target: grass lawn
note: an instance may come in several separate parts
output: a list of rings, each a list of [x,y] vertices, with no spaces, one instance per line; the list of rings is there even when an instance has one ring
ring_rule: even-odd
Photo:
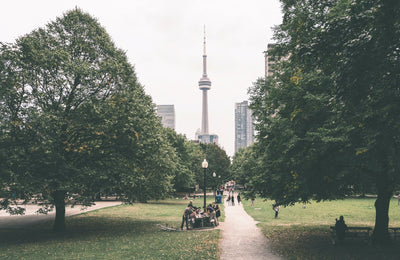
[[[260,222],[258,225],[266,236],[271,240],[272,244],[273,250],[288,259],[400,259],[400,241],[395,241],[393,245],[389,245],[384,247],[372,246],[364,243],[364,241],[355,239],[347,241],[343,245],[335,246],[332,244],[329,226],[335,225],[335,219],[343,215],[348,226],[368,226],[373,228],[375,219],[374,198],[365,198],[363,199],[349,199],[325,202],[306,204],[304,209],[302,204],[298,204],[290,207],[281,207],[278,218],[274,219],[274,212],[272,209],[272,201],[263,201],[260,199],[256,199],[254,208],[250,206],[250,201],[242,201],[246,210],[255,220]],[[389,216],[390,220],[389,226],[394,227],[400,227],[400,206],[397,205],[397,199],[392,199],[390,206]]]
[[[218,245],[220,234],[220,230],[211,230],[180,232],[167,232],[157,228],[156,223],[180,228],[182,212],[189,201],[173,199],[143,204],[124,205],[102,209],[67,218],[67,231],[63,234],[56,234],[52,232],[52,222],[45,223],[24,229],[0,229],[0,259],[218,259],[219,252]],[[202,205],[202,199],[195,199],[194,205]]]

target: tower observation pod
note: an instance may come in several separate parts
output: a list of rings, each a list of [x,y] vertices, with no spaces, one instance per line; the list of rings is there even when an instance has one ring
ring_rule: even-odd
[[[203,52],[203,73],[202,77],[199,81],[199,89],[202,90],[202,121],[201,134],[206,135],[210,134],[209,133],[208,118],[208,101],[207,92],[211,87],[211,82],[209,78],[207,76],[207,63],[206,46],[206,42],[205,27],[204,29],[204,33]]]

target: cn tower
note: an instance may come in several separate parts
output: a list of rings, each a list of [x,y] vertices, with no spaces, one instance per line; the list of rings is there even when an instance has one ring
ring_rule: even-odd
[[[206,42],[205,27],[204,30],[204,40],[203,44],[204,48],[203,53],[203,73],[202,77],[199,82],[199,89],[202,90],[202,121],[201,134],[204,135],[208,135],[209,133],[208,118],[208,101],[207,92],[210,88],[211,86],[211,82],[209,78],[207,76],[207,63],[206,46]]]

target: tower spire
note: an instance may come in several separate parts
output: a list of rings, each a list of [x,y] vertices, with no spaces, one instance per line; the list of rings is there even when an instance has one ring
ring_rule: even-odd
[[[199,89],[202,90],[203,97],[202,98],[203,102],[202,103],[202,126],[201,133],[204,134],[208,135],[209,131],[208,122],[208,105],[207,92],[210,88],[211,86],[211,82],[209,78],[207,76],[207,64],[206,45],[206,41],[205,24],[204,27],[204,31],[203,52],[203,73],[202,77],[199,82]]]
[[[207,76],[207,63],[206,44],[206,37],[205,24],[204,26],[204,30],[203,47],[203,73],[202,77],[199,82],[199,88],[202,90],[209,90],[211,85],[211,81],[210,80]]]
[[[204,35],[203,48],[204,48],[203,55],[207,56],[206,55],[206,28],[204,24]]]

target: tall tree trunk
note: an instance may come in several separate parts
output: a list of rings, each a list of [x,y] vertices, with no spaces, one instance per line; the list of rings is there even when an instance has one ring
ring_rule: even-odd
[[[376,214],[375,225],[372,237],[372,242],[375,244],[379,244],[383,245],[389,243],[391,239],[390,238],[388,230],[389,220],[389,206],[390,202],[393,192],[392,184],[387,180],[386,176],[388,175],[384,174],[377,177],[377,187],[378,195],[377,199],[375,203]]]
[[[64,232],[66,228],[65,223],[65,198],[66,192],[63,190],[56,190],[54,193],[54,199],[56,210],[56,214],[53,229],[54,232]]]

